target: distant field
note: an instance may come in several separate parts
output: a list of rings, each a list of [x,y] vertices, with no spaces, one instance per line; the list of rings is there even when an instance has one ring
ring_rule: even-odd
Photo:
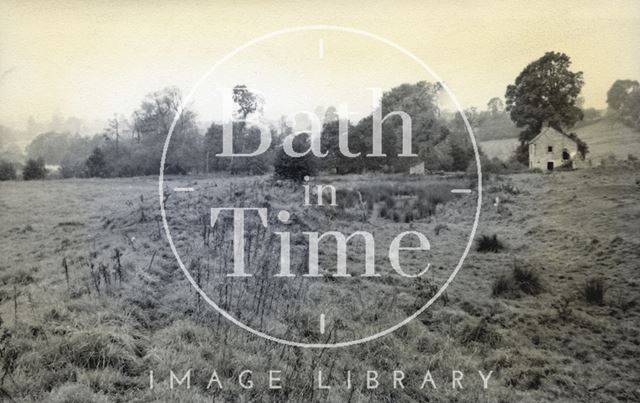
[[[603,119],[595,123],[575,130],[579,137],[588,144],[590,151],[586,159],[591,159],[593,165],[598,165],[602,159],[608,158],[611,154],[618,159],[627,159],[629,153],[640,158],[640,132],[631,129],[621,123],[607,119]]]
[[[575,130],[579,137],[588,144],[590,151],[586,158],[592,161],[592,165],[596,166],[600,164],[601,160],[609,158],[612,155],[619,159],[627,159],[628,155],[631,154],[640,158],[640,132],[631,129],[621,123],[608,119],[603,119],[595,123],[580,128]],[[480,146],[489,158],[496,157],[503,160],[508,159],[513,151],[518,146],[518,140],[514,138],[512,139],[506,139],[483,141],[480,142]]]
[[[490,158],[498,158],[502,160],[506,160],[512,155],[516,148],[519,142],[518,139],[512,138],[514,139],[504,139],[481,141],[479,145],[486,155]]]

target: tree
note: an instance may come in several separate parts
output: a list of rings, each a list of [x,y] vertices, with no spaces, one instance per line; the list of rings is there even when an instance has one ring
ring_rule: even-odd
[[[208,173],[211,171],[227,171],[230,163],[230,158],[217,156],[218,154],[222,153],[223,125],[213,122],[207,131],[204,138],[205,158],[205,172]]]
[[[13,143],[9,143],[3,147],[0,147],[0,159],[13,164],[24,164],[25,158],[21,148],[17,144]]]
[[[28,158],[35,159],[41,158],[48,164],[55,165],[59,165],[63,158],[69,145],[69,140],[70,136],[68,133],[48,132],[37,136],[26,148]]]
[[[496,115],[504,111],[504,104],[502,100],[498,97],[492,97],[487,104],[487,107],[491,115]]]
[[[582,72],[573,72],[569,70],[572,61],[566,54],[557,52],[547,52],[544,56],[526,66],[516,79],[514,84],[507,87],[506,94],[506,108],[517,127],[525,129],[520,133],[520,145],[517,151],[518,160],[523,163],[528,164],[527,142],[534,138],[542,129],[545,124],[563,132],[572,127],[583,118],[583,113],[577,105],[579,95],[584,82]]]
[[[93,149],[92,154],[88,157],[86,161],[87,175],[90,177],[104,177],[108,176],[107,165],[104,154],[100,148],[97,147]]]
[[[130,152],[133,157],[127,162],[129,166],[126,171],[132,172],[136,175],[148,175],[157,174],[160,167],[160,161],[165,140],[176,114],[181,111],[175,125],[166,155],[165,168],[172,167],[181,167],[181,170],[191,171],[203,168],[203,158],[201,144],[201,140],[196,123],[196,114],[187,107],[180,109],[182,105],[182,98],[180,90],[175,87],[167,87],[162,90],[148,94],[142,102],[140,108],[133,113],[134,122],[133,127],[138,134],[139,140],[131,146]]]
[[[305,176],[312,176],[316,174],[317,170],[317,163],[316,158],[311,152],[301,157],[292,157],[285,152],[282,146],[277,151],[274,163],[274,174],[275,178],[292,180],[296,182],[301,182]],[[295,138],[292,145],[294,150],[300,152],[309,148],[310,140],[310,135],[306,133],[299,133]]]
[[[607,93],[607,102],[610,110],[614,111],[614,117],[618,119],[628,126],[636,129],[640,129],[640,84],[634,80],[616,80]]]
[[[116,115],[115,113],[113,118],[108,120],[108,124],[107,133],[112,134],[115,138],[115,147],[116,155],[119,151],[119,147],[120,129],[120,123],[117,114]]]
[[[475,111],[476,116],[470,115],[470,109],[464,112],[470,119],[476,139],[481,141],[486,140],[503,139],[517,137],[519,133],[518,129],[505,111],[503,101],[498,97],[493,97],[487,102],[487,111]],[[456,114],[453,120],[456,125],[460,124],[459,114]]]
[[[271,133],[271,147],[265,152],[255,157],[224,157],[218,156],[222,151],[223,125],[214,122],[208,129],[204,139],[205,172],[225,170],[233,174],[244,172],[255,174],[261,174],[269,171],[273,160],[274,132]],[[233,138],[233,152],[247,154],[255,151],[259,146],[261,139],[261,134],[259,129],[250,125],[246,121],[249,115],[261,113],[264,100],[244,85],[237,85],[233,88],[232,99],[237,109],[234,117],[241,120],[231,122]]]
[[[569,137],[570,137],[576,141],[577,145],[578,152],[583,160],[585,159],[586,155],[589,151],[588,145],[582,140],[574,133],[568,133]]]
[[[364,158],[367,170],[378,171],[408,172],[410,166],[424,159],[425,153],[440,139],[441,129],[440,109],[438,103],[438,94],[441,89],[439,84],[422,81],[414,84],[405,83],[393,88],[382,95],[381,104],[381,114],[383,118],[393,111],[401,111],[406,113],[411,117],[412,135],[412,152],[418,154],[420,157],[400,157],[402,145],[402,119],[397,116],[391,116],[384,120],[382,127],[382,150],[386,157],[368,157]],[[358,122],[354,129],[354,144],[357,138],[362,144],[362,149],[358,150],[354,148],[350,151],[355,152],[361,151],[363,156],[372,152],[372,141],[373,123],[372,114]]]
[[[620,111],[620,115],[622,122],[631,127],[636,129],[640,129],[640,90],[636,89],[627,95]]]
[[[233,89],[232,99],[238,108],[237,113],[243,120],[250,114],[260,110],[263,102],[261,98],[257,95],[250,91],[246,85],[236,85]]]
[[[83,177],[87,175],[86,162],[87,158],[91,155],[93,149],[104,144],[104,137],[97,135],[93,137],[89,137],[81,136],[76,134],[68,139],[68,147],[60,163],[60,173],[64,178],[77,177]]]
[[[615,111],[620,111],[624,104],[627,97],[631,92],[636,91],[640,88],[640,83],[635,80],[630,80],[616,80],[608,91],[607,94],[607,103],[609,108]]]
[[[0,161],[0,181],[13,180],[17,178],[15,166],[11,163],[7,161],[1,160]]]
[[[337,174],[360,173],[364,168],[364,146],[363,137],[360,133],[356,131],[354,126],[347,121],[342,123],[347,125],[345,131],[340,132],[340,122],[336,116],[325,119],[322,130],[323,152],[327,152],[327,156],[321,159],[322,168]],[[346,138],[349,151],[355,153],[360,152],[360,155],[356,157],[349,157],[344,155],[339,149],[340,138]]]
[[[27,162],[23,171],[23,180],[45,179],[47,171],[45,167],[45,162],[43,158],[39,158],[35,159],[29,159]]]

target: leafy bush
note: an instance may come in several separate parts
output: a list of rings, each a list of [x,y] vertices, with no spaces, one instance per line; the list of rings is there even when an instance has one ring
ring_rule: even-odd
[[[23,179],[26,180],[43,179],[46,177],[47,171],[45,167],[45,163],[43,158],[39,158],[35,160],[31,159],[28,160],[25,167],[23,171]]]
[[[17,177],[15,168],[13,164],[9,162],[5,161],[0,161],[0,181],[13,180],[15,180]]]
[[[86,161],[87,175],[90,177],[104,177],[108,176],[106,160],[104,154],[100,148],[96,147]]]
[[[477,241],[477,252],[491,252],[496,253],[505,248],[501,241],[499,241],[496,234],[495,234],[491,236],[486,235],[482,235]]]
[[[317,163],[313,154],[309,153],[301,157],[292,157],[285,152],[282,146],[278,151],[274,163],[274,173],[276,178],[292,180],[298,182],[302,182],[305,176],[312,176],[316,174],[317,170]],[[299,135],[294,139],[293,146],[294,150],[301,152],[303,147],[308,147],[309,141],[309,135]]]
[[[604,297],[606,290],[604,278],[598,277],[596,278],[591,278],[587,280],[584,287],[583,294],[585,298],[588,303],[593,304],[603,305],[604,301]]]

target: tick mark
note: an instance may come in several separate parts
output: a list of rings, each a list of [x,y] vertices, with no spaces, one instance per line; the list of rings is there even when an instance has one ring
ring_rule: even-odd
[[[190,187],[177,187],[173,189],[173,190],[177,192],[190,192],[194,191],[194,188]]]
[[[470,189],[453,189],[452,188],[451,193],[458,194],[469,194],[473,191]]]
[[[320,316],[320,333],[323,334],[325,333],[325,316],[326,315],[322,314]]]

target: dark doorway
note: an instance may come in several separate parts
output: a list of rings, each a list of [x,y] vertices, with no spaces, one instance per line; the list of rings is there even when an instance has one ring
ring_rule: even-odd
[[[567,150],[563,150],[562,155],[562,159],[566,161],[570,159],[570,156],[568,151]]]
[[[547,165],[547,170],[552,171],[554,168],[554,162],[548,162]]]

